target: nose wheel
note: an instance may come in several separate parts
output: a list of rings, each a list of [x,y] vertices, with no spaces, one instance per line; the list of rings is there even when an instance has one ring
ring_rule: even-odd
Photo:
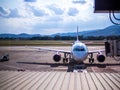
[[[75,62],[70,62],[70,64],[69,64],[67,72],[88,72],[86,70],[87,66],[83,63],[79,63],[79,64]]]

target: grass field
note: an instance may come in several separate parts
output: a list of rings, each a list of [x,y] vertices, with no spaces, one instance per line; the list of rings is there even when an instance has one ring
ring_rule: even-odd
[[[31,46],[71,46],[74,41],[61,41],[57,40],[59,41],[55,40],[0,40],[0,46],[26,46],[24,45]],[[104,41],[92,41],[86,40],[88,41],[81,41],[84,42],[86,45],[91,46],[100,46],[104,45]]]

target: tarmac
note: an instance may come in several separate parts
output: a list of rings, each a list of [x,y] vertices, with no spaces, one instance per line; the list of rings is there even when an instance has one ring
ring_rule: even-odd
[[[87,67],[85,70],[78,72],[67,72],[67,71],[69,64],[63,64],[61,60],[59,63],[54,62],[52,59],[55,52],[41,51],[37,50],[39,49],[32,48],[36,46],[29,47],[23,46],[8,46],[4,47],[0,47],[0,55],[1,57],[6,54],[9,54],[10,61],[0,62],[0,90],[120,90],[120,61],[116,61],[112,58],[110,57],[106,57],[106,61],[103,63],[99,63],[96,59],[96,55],[94,55],[95,61],[93,64],[89,64],[88,60],[85,61],[85,63]],[[52,46],[48,47],[44,47],[42,48],[47,48],[65,50],[70,50],[71,48],[72,47],[65,46],[57,47]],[[104,49],[104,47],[102,46],[92,46],[88,47],[89,50]]]
[[[85,73],[67,72],[59,72],[53,71],[47,72],[29,71],[22,72],[20,71],[0,71],[0,89],[3,90],[120,90],[120,73],[92,73],[94,72],[89,73]]]

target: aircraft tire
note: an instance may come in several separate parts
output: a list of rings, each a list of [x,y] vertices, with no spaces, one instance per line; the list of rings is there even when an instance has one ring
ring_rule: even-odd
[[[73,65],[69,65],[68,68],[67,72],[73,72]]]
[[[90,64],[94,63],[94,58],[89,58],[89,63],[92,63]]]

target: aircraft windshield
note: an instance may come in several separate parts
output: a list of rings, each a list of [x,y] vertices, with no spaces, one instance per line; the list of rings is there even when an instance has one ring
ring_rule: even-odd
[[[85,49],[83,47],[77,46],[72,50],[77,51],[85,51]]]

